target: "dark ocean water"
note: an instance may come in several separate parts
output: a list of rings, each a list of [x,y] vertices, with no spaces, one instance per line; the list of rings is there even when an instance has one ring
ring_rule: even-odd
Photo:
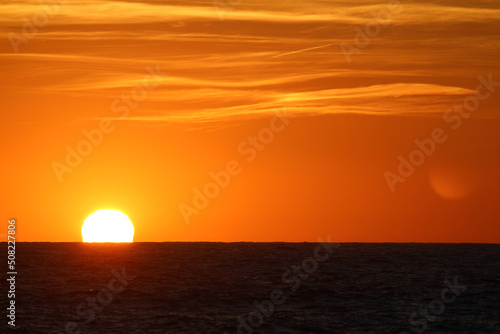
[[[500,333],[500,245],[460,244],[341,244],[337,247],[322,247],[315,243],[143,243],[115,245],[71,243],[17,243],[16,330],[6,330],[7,286],[2,282],[4,321],[1,328],[2,333],[228,333],[402,333]]]

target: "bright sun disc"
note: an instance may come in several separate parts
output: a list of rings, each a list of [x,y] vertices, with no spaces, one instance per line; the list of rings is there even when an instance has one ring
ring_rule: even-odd
[[[99,210],[89,216],[84,222],[82,229],[83,242],[133,242],[134,230],[134,226],[126,214],[116,210]]]

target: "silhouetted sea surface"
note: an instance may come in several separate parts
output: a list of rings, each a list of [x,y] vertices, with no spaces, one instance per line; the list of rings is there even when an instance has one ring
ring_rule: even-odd
[[[114,244],[52,243],[16,243],[17,250],[16,333],[66,333],[66,326],[76,326],[75,333],[249,333],[401,333],[500,333],[500,245],[458,244],[344,244],[332,249],[329,258],[323,261],[312,261],[315,255],[326,258],[326,248],[316,250],[319,244],[313,243],[150,243]],[[281,290],[286,297],[281,305],[274,304],[272,315],[269,307],[272,290],[278,295]],[[456,295],[447,287],[446,280],[453,285],[456,277],[460,286]],[[292,267],[304,263],[309,274],[302,270],[294,274]],[[2,333],[6,332],[5,308],[8,300],[3,296],[4,320]],[[124,274],[129,278],[122,283],[116,277]],[[253,301],[266,307],[259,312]],[[96,299],[95,311],[87,302]],[[110,293],[110,287],[118,291]]]

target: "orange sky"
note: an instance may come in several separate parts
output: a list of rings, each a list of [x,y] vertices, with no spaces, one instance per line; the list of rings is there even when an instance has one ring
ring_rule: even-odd
[[[135,241],[312,241],[330,234],[333,242],[500,242],[500,114],[500,4],[496,1],[397,1],[240,1],[85,1],[53,0],[49,8],[31,0],[0,4],[1,119],[0,124],[2,174],[0,192],[2,219],[17,218],[18,241],[81,241],[81,225],[87,216],[100,209],[117,209],[127,214],[135,225]],[[232,160],[235,172],[227,185],[201,210],[193,205],[194,188],[202,190],[212,179],[210,174],[225,170]],[[418,147],[415,140],[425,141],[432,149],[428,155],[416,153],[411,157],[424,159],[403,182],[387,182],[387,175],[398,176],[399,156],[407,160]],[[90,153],[68,166],[67,148]],[[85,132],[93,134],[94,144],[87,145]],[[186,223],[186,207],[191,210]]]

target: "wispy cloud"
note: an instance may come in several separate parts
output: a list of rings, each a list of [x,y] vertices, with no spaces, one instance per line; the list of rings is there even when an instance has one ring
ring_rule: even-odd
[[[122,24],[178,21],[204,19],[213,21],[215,13],[212,5],[172,5],[165,2],[92,1],[70,1],[60,6],[56,19],[50,24]],[[307,6],[270,6],[262,2],[255,3],[250,7],[243,4],[227,18],[234,21],[278,22],[289,23],[312,22],[339,22],[355,24],[363,23],[373,18],[370,13],[387,7],[387,3],[382,1],[368,1],[361,5],[353,5],[344,1],[332,1],[328,3],[311,3]],[[420,24],[423,20],[434,22],[483,22],[487,20],[498,20],[500,10],[496,8],[485,8],[466,6],[462,7],[456,5],[452,2],[439,4],[419,3],[402,3],[407,9],[395,19],[401,23],[415,23]],[[23,17],[31,15],[43,7],[35,1],[28,0],[0,6],[2,13],[2,22],[11,24],[16,23]],[[440,15],[430,15],[436,13]]]
[[[489,1],[478,1],[474,6],[462,1],[441,1],[431,4],[415,1],[400,4],[405,9],[393,18],[390,25],[371,42],[370,46],[347,65],[338,46],[341,42],[352,42],[356,33],[354,29],[374,20],[373,13],[387,8],[385,2],[368,0],[357,6],[344,1],[296,2],[293,6],[285,1],[271,5],[263,1],[242,4],[221,22],[211,3],[172,5],[160,0],[140,2],[116,1],[93,2],[71,1],[59,7],[59,11],[46,26],[40,28],[34,41],[16,55],[7,43],[0,46],[0,60],[5,66],[0,83],[2,90],[12,93],[51,94],[63,97],[82,96],[113,99],[142,81],[145,64],[158,64],[169,74],[141,106],[141,113],[128,120],[157,122],[176,121],[215,121],[227,119],[261,117],[284,105],[288,106],[290,112],[306,115],[345,113],[430,117],[449,108],[460,95],[470,94],[476,89],[472,82],[478,75],[493,72],[500,67],[498,56],[500,49],[500,4]],[[30,17],[42,8],[35,0],[0,5],[0,37],[6,38],[9,32],[22,33],[22,17]],[[492,108],[485,106],[481,113],[493,115]],[[101,110],[102,117],[108,117],[108,110]]]

